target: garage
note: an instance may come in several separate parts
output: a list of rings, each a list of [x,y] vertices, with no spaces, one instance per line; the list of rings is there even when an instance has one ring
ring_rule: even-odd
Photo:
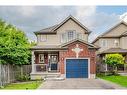
[[[66,59],[66,78],[88,78],[89,76],[89,68],[87,67],[89,67],[88,63],[89,63],[88,59]]]

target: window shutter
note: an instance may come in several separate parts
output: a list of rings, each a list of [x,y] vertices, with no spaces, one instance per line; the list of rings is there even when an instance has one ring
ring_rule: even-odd
[[[80,39],[83,39],[83,36],[81,32],[80,35]]]
[[[65,43],[67,39],[67,35],[66,37],[67,33],[62,33],[61,36],[61,43]]]
[[[77,37],[79,40],[79,33],[77,33]]]
[[[61,34],[61,43],[63,43],[63,34]]]
[[[103,47],[107,47],[107,40],[102,40],[101,43],[102,48]]]
[[[72,39],[76,39],[77,38],[77,34],[75,30],[74,33],[74,38]]]
[[[68,32],[66,32],[65,35],[65,42],[68,42]]]
[[[77,33],[77,37],[78,39],[82,39],[82,34],[81,33]]]

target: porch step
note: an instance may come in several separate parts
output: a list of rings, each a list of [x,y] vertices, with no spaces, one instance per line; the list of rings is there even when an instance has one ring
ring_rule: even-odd
[[[60,76],[62,75],[59,74],[47,74],[44,79],[44,80],[48,81],[47,80],[49,81],[52,80],[56,81],[54,80],[64,80],[66,78]]]
[[[59,78],[46,78],[43,80],[50,81],[60,81],[66,79],[62,77],[57,77]]]
[[[60,74],[46,74],[45,77],[48,78],[55,78],[53,77],[57,78],[60,77]]]

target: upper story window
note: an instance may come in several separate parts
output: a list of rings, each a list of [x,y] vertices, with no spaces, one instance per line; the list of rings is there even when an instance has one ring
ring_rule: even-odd
[[[70,30],[66,32],[61,34],[61,42],[64,43],[72,40],[78,38],[78,39],[82,39],[83,38],[83,34],[82,33],[78,33],[74,30]]]
[[[101,42],[101,47],[107,47],[107,40],[104,40],[104,38]]]
[[[78,39],[83,39],[83,35],[81,33],[77,33],[77,35],[76,35]]]
[[[114,44],[116,48],[117,46],[118,48],[119,44],[118,40],[114,40]]]
[[[40,40],[39,38],[40,42],[45,42],[47,39],[47,35],[40,35]]]
[[[67,32],[68,40],[68,41],[73,40],[75,37],[75,33],[77,32],[73,31],[69,31]]]
[[[65,43],[67,41],[66,37],[67,39],[66,34],[67,33],[63,33],[62,35],[61,33],[61,43]]]

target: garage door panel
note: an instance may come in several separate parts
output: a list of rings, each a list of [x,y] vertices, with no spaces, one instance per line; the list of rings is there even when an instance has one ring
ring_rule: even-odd
[[[88,59],[67,59],[66,62],[66,77],[69,78],[88,78]]]

